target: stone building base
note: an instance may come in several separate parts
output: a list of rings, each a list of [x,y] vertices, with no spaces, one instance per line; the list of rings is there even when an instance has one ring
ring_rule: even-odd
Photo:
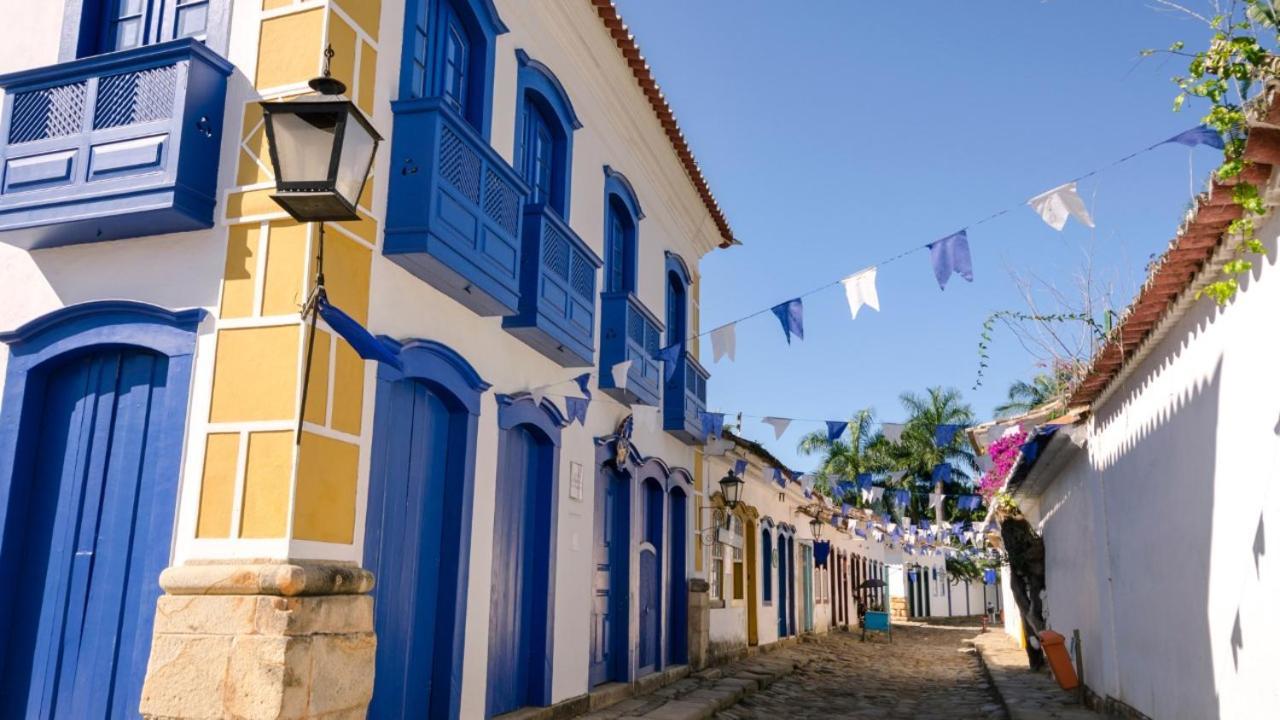
[[[166,593],[158,600],[152,645],[140,710],[145,719],[243,718],[247,720],[364,718],[372,695],[376,644],[373,626],[372,573],[354,566],[331,563],[203,563],[167,568],[159,580]]]

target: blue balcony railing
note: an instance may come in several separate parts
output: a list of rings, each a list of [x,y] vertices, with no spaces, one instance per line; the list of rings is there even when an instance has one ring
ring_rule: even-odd
[[[465,120],[435,97],[393,102],[394,117],[384,255],[480,315],[513,315],[517,310],[520,292],[521,242],[521,214],[529,190],[517,174]]]
[[[691,445],[701,444],[706,440],[701,425],[701,414],[706,408],[706,382],[710,374],[689,352],[683,352],[677,362],[678,366],[665,384],[663,400],[663,428],[674,436]]]
[[[188,38],[0,76],[0,86],[6,89],[0,126],[0,163],[4,173],[0,187],[0,241],[29,249],[210,228],[213,222],[226,85],[233,66],[199,42]]]
[[[523,222],[522,262],[520,280],[519,313],[503,318],[503,327],[543,354],[565,367],[584,367],[593,365],[594,353],[596,271],[603,262],[553,210],[542,204],[525,207]]]
[[[601,332],[599,388],[620,402],[658,405],[662,376],[661,363],[654,358],[659,349],[662,326],[654,315],[630,292],[601,293]],[[625,388],[614,386],[611,370],[615,363],[632,360]]]

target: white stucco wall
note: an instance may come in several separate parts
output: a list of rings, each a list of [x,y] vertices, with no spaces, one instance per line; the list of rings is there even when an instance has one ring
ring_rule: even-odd
[[[1065,635],[1081,630],[1086,682],[1093,688],[1156,718],[1273,718],[1280,696],[1273,670],[1280,665],[1280,627],[1275,604],[1280,595],[1280,561],[1265,549],[1280,518],[1280,491],[1274,490],[1280,465],[1280,378],[1275,371],[1280,335],[1274,331],[1280,296],[1275,263],[1278,222],[1273,218],[1261,228],[1268,252],[1229,306],[1218,309],[1207,297],[1192,304],[1184,316],[1168,324],[1168,332],[1095,409],[1087,427],[1087,449],[1076,453],[1038,500],[1034,518],[1044,534],[1047,556],[1048,624]]]

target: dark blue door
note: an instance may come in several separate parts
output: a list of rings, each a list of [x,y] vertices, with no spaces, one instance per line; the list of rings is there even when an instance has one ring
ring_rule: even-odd
[[[172,393],[185,395],[187,388],[166,388],[167,358],[144,350],[113,349],[82,356],[53,369],[48,376],[35,427],[39,428],[29,492],[12,500],[21,505],[15,539],[6,537],[5,547],[18,559],[14,603],[7,646],[0,650],[0,713],[6,717],[75,718],[136,717],[149,651],[159,575],[169,558],[178,468],[156,460],[182,433],[183,414],[171,411]]]
[[[626,477],[605,467],[598,472],[595,496],[593,561],[594,577],[591,635],[590,684],[594,686],[605,682],[626,680],[627,593],[628,579],[627,562],[629,543],[629,486]]]
[[[452,668],[448,649],[457,629],[452,626],[457,593],[458,524],[460,512],[456,479],[465,420],[423,382],[403,379],[386,385],[378,401],[389,405],[379,410],[386,423],[374,431],[378,441],[371,468],[370,492],[364,562],[375,575],[375,627],[378,639],[374,697],[369,710],[369,718],[447,717]]]
[[[528,427],[520,425],[504,432],[496,492],[488,660],[488,691],[487,714],[492,716],[539,703],[550,665],[546,643],[549,582],[550,504],[552,490],[550,445]]]
[[[787,542],[785,536],[779,535],[777,543],[778,564],[777,562],[778,576],[777,608],[778,612],[778,637],[784,637],[788,634],[787,609],[788,598],[787,583],[787,567],[788,563],[787,548]]]
[[[663,585],[661,560],[662,556],[664,516],[664,491],[658,483],[651,479],[643,483],[644,539],[640,547],[639,568],[639,642],[638,673],[642,674],[658,670],[660,654]]]
[[[669,664],[683,664],[687,662],[687,570],[686,565],[687,497],[681,489],[675,489],[669,494],[668,553],[669,579],[668,615],[667,659]]]
[[[786,540],[786,551],[788,559],[787,566],[787,582],[788,604],[788,635],[796,635],[796,615],[797,605],[795,564],[796,566],[796,556],[794,552],[794,539],[791,535]]]

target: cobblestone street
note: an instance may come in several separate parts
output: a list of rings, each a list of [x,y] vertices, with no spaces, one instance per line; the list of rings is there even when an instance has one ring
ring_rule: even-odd
[[[976,654],[963,641],[978,633],[977,627],[896,626],[890,644],[881,635],[862,643],[857,633],[835,633],[821,642],[801,644],[782,652],[802,656],[807,660],[793,674],[746,698],[715,716],[724,720],[830,718],[907,718],[953,720],[1006,717],[1001,704],[982,671]]]

